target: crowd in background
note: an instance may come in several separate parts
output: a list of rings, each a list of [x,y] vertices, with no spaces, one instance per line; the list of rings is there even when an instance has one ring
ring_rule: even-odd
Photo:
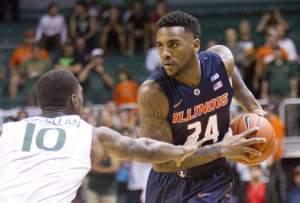
[[[84,120],[96,126],[103,125],[117,130],[125,136],[138,137],[139,122],[138,113],[136,108],[138,84],[134,79],[126,67],[118,67],[117,81],[108,71],[104,64],[105,58],[112,54],[118,54],[129,57],[134,55],[145,54],[145,67],[149,73],[160,67],[160,61],[157,49],[154,45],[155,41],[156,21],[170,11],[166,2],[161,0],[156,3],[155,10],[145,12],[144,4],[140,1],[134,1],[127,10],[113,5],[104,7],[93,0],[87,2],[79,1],[75,4],[72,15],[68,17],[62,15],[57,3],[49,4],[47,12],[39,20],[36,30],[29,30],[24,33],[24,40],[13,52],[8,62],[10,73],[8,89],[9,96],[12,101],[22,94],[26,95],[27,105],[36,105],[34,84],[42,74],[53,68],[60,68],[70,70],[78,79],[83,87],[86,103],[81,115]],[[229,27],[224,30],[224,42],[211,39],[203,46],[203,50],[219,43],[224,44],[230,48],[235,58],[236,66],[239,70],[246,84],[257,98],[269,99],[268,112],[268,118],[274,126],[279,145],[273,157],[263,164],[258,166],[248,167],[234,163],[230,163],[236,178],[231,200],[233,202],[262,203],[278,203],[282,202],[295,203],[300,201],[300,164],[293,169],[293,186],[288,186],[286,175],[282,169],[281,160],[285,133],[284,127],[277,114],[277,106],[284,98],[299,97],[299,56],[295,42],[288,37],[289,29],[289,24],[279,10],[273,9],[264,13],[256,26],[246,19],[241,19],[239,24],[235,27]],[[101,160],[96,160],[88,177],[78,194],[78,201],[114,203],[129,203],[142,202],[145,186],[150,165],[127,161],[121,162],[105,155]],[[6,121],[19,120],[28,116],[26,111],[21,110],[16,117],[9,117]],[[263,44],[257,44],[253,36],[253,28],[261,35],[264,40]],[[91,104],[105,104],[103,111],[93,111]],[[3,73],[4,68],[0,64],[0,82],[6,80]]]

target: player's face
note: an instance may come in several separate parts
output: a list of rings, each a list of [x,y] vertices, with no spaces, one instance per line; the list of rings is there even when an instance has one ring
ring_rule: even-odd
[[[195,39],[192,33],[184,30],[186,28],[179,26],[172,27],[163,27],[158,29],[156,39],[156,45],[159,50],[160,59],[166,72],[170,76],[176,76],[180,74],[186,67],[187,69],[192,58],[199,49],[200,47],[200,43],[199,39]]]

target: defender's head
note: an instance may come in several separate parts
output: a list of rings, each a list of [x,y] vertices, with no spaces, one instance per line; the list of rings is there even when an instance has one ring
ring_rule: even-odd
[[[160,58],[166,72],[170,76],[176,76],[185,69],[197,54],[200,48],[200,24],[196,18],[184,12],[179,11],[175,11],[168,14],[162,17],[157,23],[158,27],[156,38],[156,44],[159,50]]]
[[[50,108],[54,110],[55,108],[60,109],[67,109],[68,113],[73,114],[79,114],[81,110],[83,102],[82,89],[78,81],[74,75],[70,72],[65,70],[51,70],[45,74],[38,80],[37,85],[37,95],[39,104],[42,110],[48,109]]]

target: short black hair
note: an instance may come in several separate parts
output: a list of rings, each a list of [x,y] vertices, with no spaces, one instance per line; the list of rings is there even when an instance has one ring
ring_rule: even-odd
[[[160,18],[157,24],[159,28],[164,27],[180,26],[184,27],[186,31],[189,31],[193,33],[195,38],[197,38],[199,39],[201,34],[201,30],[199,21],[196,18],[189,14],[182,11],[173,11],[175,12],[170,12],[170,13]]]
[[[67,107],[70,97],[78,92],[79,84],[79,83],[76,77],[70,72],[65,70],[57,69],[56,70],[52,70],[43,75],[38,81],[37,84],[37,96],[39,104],[41,108],[46,107]]]

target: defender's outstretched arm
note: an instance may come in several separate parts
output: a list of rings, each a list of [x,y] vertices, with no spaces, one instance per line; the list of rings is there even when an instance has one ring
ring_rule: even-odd
[[[103,127],[95,128],[93,134],[96,135],[102,146],[104,150],[114,157],[121,159],[133,159],[137,161],[144,162],[159,163],[174,160],[178,165],[188,156],[194,153],[198,149],[197,145],[191,145],[177,146],[170,144],[154,140],[147,138],[141,138],[135,139],[124,136],[113,130],[109,128]]]

